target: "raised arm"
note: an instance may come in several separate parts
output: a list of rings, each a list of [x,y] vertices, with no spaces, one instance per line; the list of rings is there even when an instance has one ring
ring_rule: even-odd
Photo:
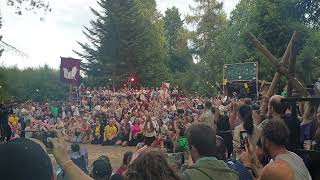
[[[61,132],[57,132],[57,137],[55,138],[50,138],[51,143],[52,141],[53,147],[53,154],[58,164],[63,168],[64,172],[69,180],[94,180],[87,175],[76,165],[70,160],[67,151],[67,145]]]

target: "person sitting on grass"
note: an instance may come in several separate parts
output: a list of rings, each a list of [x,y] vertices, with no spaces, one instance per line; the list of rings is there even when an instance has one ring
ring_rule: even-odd
[[[72,151],[71,155],[71,159],[81,170],[87,174],[88,174],[87,165],[86,160],[84,155],[80,153],[80,148],[79,144],[75,143],[71,145],[71,149]]]
[[[104,145],[110,146],[115,145],[116,141],[116,137],[118,130],[115,124],[115,120],[113,119],[112,118],[109,122],[109,124],[105,127],[104,136],[104,140],[105,140],[103,144]]]
[[[100,123],[101,122],[97,121],[94,129],[93,136],[93,141],[92,139],[91,144],[101,144],[100,138],[101,140],[100,135],[101,137],[100,132]]]
[[[129,138],[130,134],[130,124],[128,123],[124,123],[126,124],[122,124],[122,127],[121,125],[120,130],[118,135],[118,139],[120,139],[115,143],[118,145],[120,145],[124,147],[128,145]]]
[[[142,142],[142,137],[141,133],[142,133],[140,126],[139,120],[138,118],[134,118],[134,121],[131,128],[129,136],[129,140],[128,145],[131,146],[135,146],[139,143]]]

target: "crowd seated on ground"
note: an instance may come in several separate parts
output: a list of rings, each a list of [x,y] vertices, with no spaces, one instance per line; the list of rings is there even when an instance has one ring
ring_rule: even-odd
[[[54,102],[42,104],[30,101],[23,104],[14,104],[9,107],[2,106],[1,117],[0,154],[7,154],[0,157],[1,167],[0,177],[8,177],[13,180],[28,179],[50,179],[57,177],[45,147],[42,142],[33,138],[38,138],[40,132],[55,132],[58,136],[49,138],[53,146],[53,154],[63,173],[63,176],[69,180],[102,179],[176,179],[191,180],[201,179],[205,180],[218,179],[260,179],[264,180],[289,179],[309,180],[311,177],[305,165],[304,160],[294,153],[296,149],[317,149],[320,135],[319,123],[320,117],[320,109],[318,104],[308,103],[301,104],[297,118],[292,116],[292,109],[282,101],[283,97],[275,95],[269,101],[268,115],[261,114],[258,100],[219,97],[215,98],[188,98],[170,93],[168,88],[132,90],[124,89],[114,92],[104,88],[92,89],[82,89],[81,105]],[[79,143],[109,146],[137,146],[137,151],[132,153],[128,152],[124,155],[123,164],[114,172],[108,157],[99,158],[92,165],[92,169],[88,168],[87,155],[80,150]],[[168,159],[163,153],[179,153],[183,153],[182,168],[173,168]],[[72,153],[67,151],[67,142],[72,143]],[[14,173],[13,169],[23,169],[22,173]],[[19,162],[24,159],[23,163]]]

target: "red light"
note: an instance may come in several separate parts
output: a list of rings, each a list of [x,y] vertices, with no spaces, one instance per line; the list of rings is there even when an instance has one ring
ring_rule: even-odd
[[[133,78],[131,78],[131,80],[133,83],[135,79]]]

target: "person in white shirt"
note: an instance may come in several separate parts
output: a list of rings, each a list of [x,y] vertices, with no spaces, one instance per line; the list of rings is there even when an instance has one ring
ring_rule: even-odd
[[[144,140],[146,145],[151,146],[151,144],[152,144],[156,137],[156,123],[152,120],[150,116],[148,115],[146,118],[146,119],[143,126],[143,130]]]

